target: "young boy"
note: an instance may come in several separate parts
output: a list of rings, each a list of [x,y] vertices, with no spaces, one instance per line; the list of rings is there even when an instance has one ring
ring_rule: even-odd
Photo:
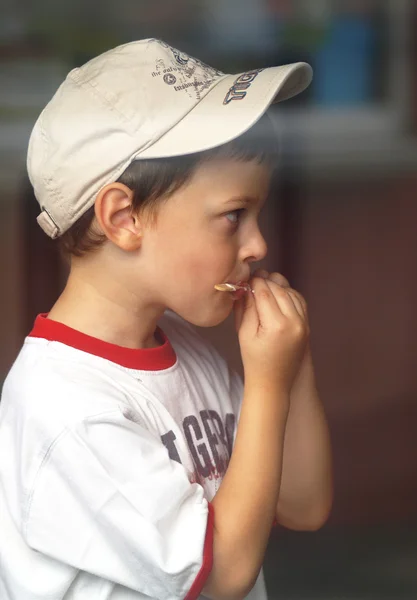
[[[28,148],[28,170],[41,209],[38,222],[50,237],[59,239],[71,266],[67,286],[49,313],[39,316],[5,382],[0,407],[0,597],[5,600],[92,600],[209,598],[218,599],[266,599],[261,566],[273,521],[294,529],[316,529],[326,521],[331,505],[330,447],[325,417],[317,394],[308,342],[308,319],[304,300],[278,273],[250,272],[251,264],[263,259],[268,251],[256,220],[269,192],[274,158],[255,135],[269,105],[301,92],[311,81],[311,67],[302,63],[227,76],[153,38],[115,48],[70,73],[36,122]],[[244,369],[244,384],[193,326],[212,327],[226,319],[233,309]],[[237,292],[218,291],[216,284],[243,284]]]

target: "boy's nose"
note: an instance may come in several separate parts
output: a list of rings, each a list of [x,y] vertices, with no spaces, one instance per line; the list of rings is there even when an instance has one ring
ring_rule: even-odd
[[[264,238],[260,232],[251,240],[251,242],[246,249],[248,255],[246,260],[249,262],[255,262],[263,260],[267,256],[268,247],[266,242]]]

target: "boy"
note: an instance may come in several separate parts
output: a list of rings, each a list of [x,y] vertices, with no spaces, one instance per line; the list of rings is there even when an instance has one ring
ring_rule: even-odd
[[[40,314],[5,382],[0,410],[1,598],[25,600],[150,598],[161,600],[206,597],[215,599],[266,598],[261,566],[273,520],[295,529],[316,529],[326,520],[331,504],[330,452],[326,422],[315,387],[308,342],[308,321],[304,299],[280,275],[261,271],[251,277],[250,264],[265,258],[267,249],[256,219],[269,193],[273,157],[250,132],[272,101],[284,100],[309,85],[312,70],[304,63],[256,71],[235,76],[223,74],[157,40],[142,40],[113,49],[70,73],[36,123],[28,148],[28,171],[42,210],[37,222],[53,238],[58,238],[71,266],[66,288],[47,316]],[[223,321],[234,310],[245,376],[245,386],[214,349],[203,341],[194,326],[211,327]],[[222,292],[214,288],[221,283],[249,285],[252,291]]]

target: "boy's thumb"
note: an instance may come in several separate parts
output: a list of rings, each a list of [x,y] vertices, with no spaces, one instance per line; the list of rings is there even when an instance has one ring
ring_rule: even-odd
[[[241,298],[235,302],[233,307],[234,313],[234,317],[235,329],[238,334],[239,331],[241,326],[243,314],[245,298]]]
[[[240,332],[239,331],[243,323],[249,320],[251,316],[255,302],[252,292],[247,292],[242,298],[235,302],[234,309],[235,324],[236,332]]]

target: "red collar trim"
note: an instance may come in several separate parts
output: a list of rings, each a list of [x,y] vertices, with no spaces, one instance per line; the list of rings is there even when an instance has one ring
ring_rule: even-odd
[[[143,349],[133,349],[120,346],[95,338],[56,321],[47,318],[47,313],[38,314],[29,337],[39,338],[59,342],[90,354],[103,358],[127,368],[139,370],[150,370],[154,371],[166,369],[174,365],[176,361],[176,354],[170,342],[164,332],[158,326],[156,332],[159,338],[163,340],[163,344],[157,348]]]

